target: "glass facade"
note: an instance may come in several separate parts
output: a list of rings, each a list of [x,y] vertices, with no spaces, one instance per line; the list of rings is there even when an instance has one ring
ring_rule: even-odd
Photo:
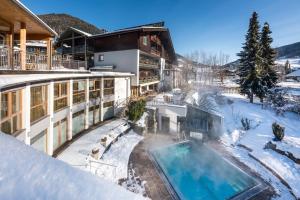
[[[100,122],[100,106],[98,105],[96,105],[89,108],[89,126],[96,124]]]
[[[72,135],[74,136],[80,132],[84,130],[85,126],[85,114],[84,110],[77,112],[73,114],[72,131]]]
[[[30,121],[31,123],[36,121],[47,115],[47,106],[48,108],[47,101],[48,101],[47,96],[47,87],[45,84],[44,86],[40,86],[34,87],[31,88],[31,102],[30,117]]]
[[[104,80],[104,95],[113,95],[114,93],[114,79],[108,79]]]
[[[67,140],[67,118],[65,118],[60,121],[59,121],[54,124],[53,135],[53,149],[55,150],[65,143]]]
[[[33,138],[31,140],[31,146],[40,151],[47,153],[47,129],[43,131]]]
[[[54,86],[54,112],[58,111],[67,107],[68,105],[68,83],[66,82],[62,83],[55,83]]]
[[[89,83],[89,98],[92,99],[100,98],[101,94],[101,80],[99,79],[97,80],[90,80]]]
[[[73,84],[73,104],[76,104],[81,103],[85,101],[85,92],[86,84],[85,80],[80,80],[82,81],[74,81]]]
[[[22,94],[21,90],[17,90],[15,91],[3,93],[1,95],[1,131],[7,134],[13,134],[22,129]]]

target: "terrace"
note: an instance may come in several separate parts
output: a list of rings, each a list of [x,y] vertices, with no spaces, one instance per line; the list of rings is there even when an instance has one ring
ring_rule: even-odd
[[[1,1],[0,16],[0,70],[49,70],[65,68],[78,69],[86,66],[85,61],[77,61],[70,58],[66,58],[59,55],[56,55],[53,49],[53,39],[57,34],[47,25],[35,15],[28,10],[23,4],[18,1],[11,1],[5,0]]]

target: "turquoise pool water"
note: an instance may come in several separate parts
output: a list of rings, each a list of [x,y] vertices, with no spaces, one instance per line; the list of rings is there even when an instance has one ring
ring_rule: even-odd
[[[255,180],[229,163],[216,153],[203,145],[197,145],[190,143],[183,143],[174,145],[153,151],[152,154],[179,198],[183,200],[218,200],[229,199],[246,190],[256,185]]]

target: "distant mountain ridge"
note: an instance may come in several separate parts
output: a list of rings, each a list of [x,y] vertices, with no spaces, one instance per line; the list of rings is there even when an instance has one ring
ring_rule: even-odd
[[[278,53],[277,58],[293,58],[300,57],[300,42],[296,42],[298,43],[294,43],[292,44],[286,45],[276,48],[277,52]]]
[[[38,15],[39,19],[40,18],[60,35],[60,34],[64,32],[67,28],[72,27],[76,28],[88,33],[93,34],[99,34],[107,31],[104,31],[106,30],[97,27],[92,24],[89,23],[76,17],[66,14],[61,14],[52,13],[48,14]]]

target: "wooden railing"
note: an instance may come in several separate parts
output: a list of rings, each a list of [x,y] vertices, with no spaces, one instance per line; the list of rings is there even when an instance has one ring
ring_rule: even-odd
[[[0,70],[21,70],[21,51],[19,50],[13,50],[9,48],[5,47],[1,47],[0,50]],[[53,55],[52,58],[52,65],[51,69],[57,70],[58,69],[85,69],[87,65],[86,61],[75,60],[68,58],[63,57],[60,55]],[[27,51],[26,58],[26,70],[50,70],[50,67],[48,65],[48,59],[47,55],[43,54],[28,53]]]
[[[157,81],[159,81],[159,76],[158,75],[154,75],[154,76],[140,77],[139,81],[140,83],[140,84],[152,82]]]

